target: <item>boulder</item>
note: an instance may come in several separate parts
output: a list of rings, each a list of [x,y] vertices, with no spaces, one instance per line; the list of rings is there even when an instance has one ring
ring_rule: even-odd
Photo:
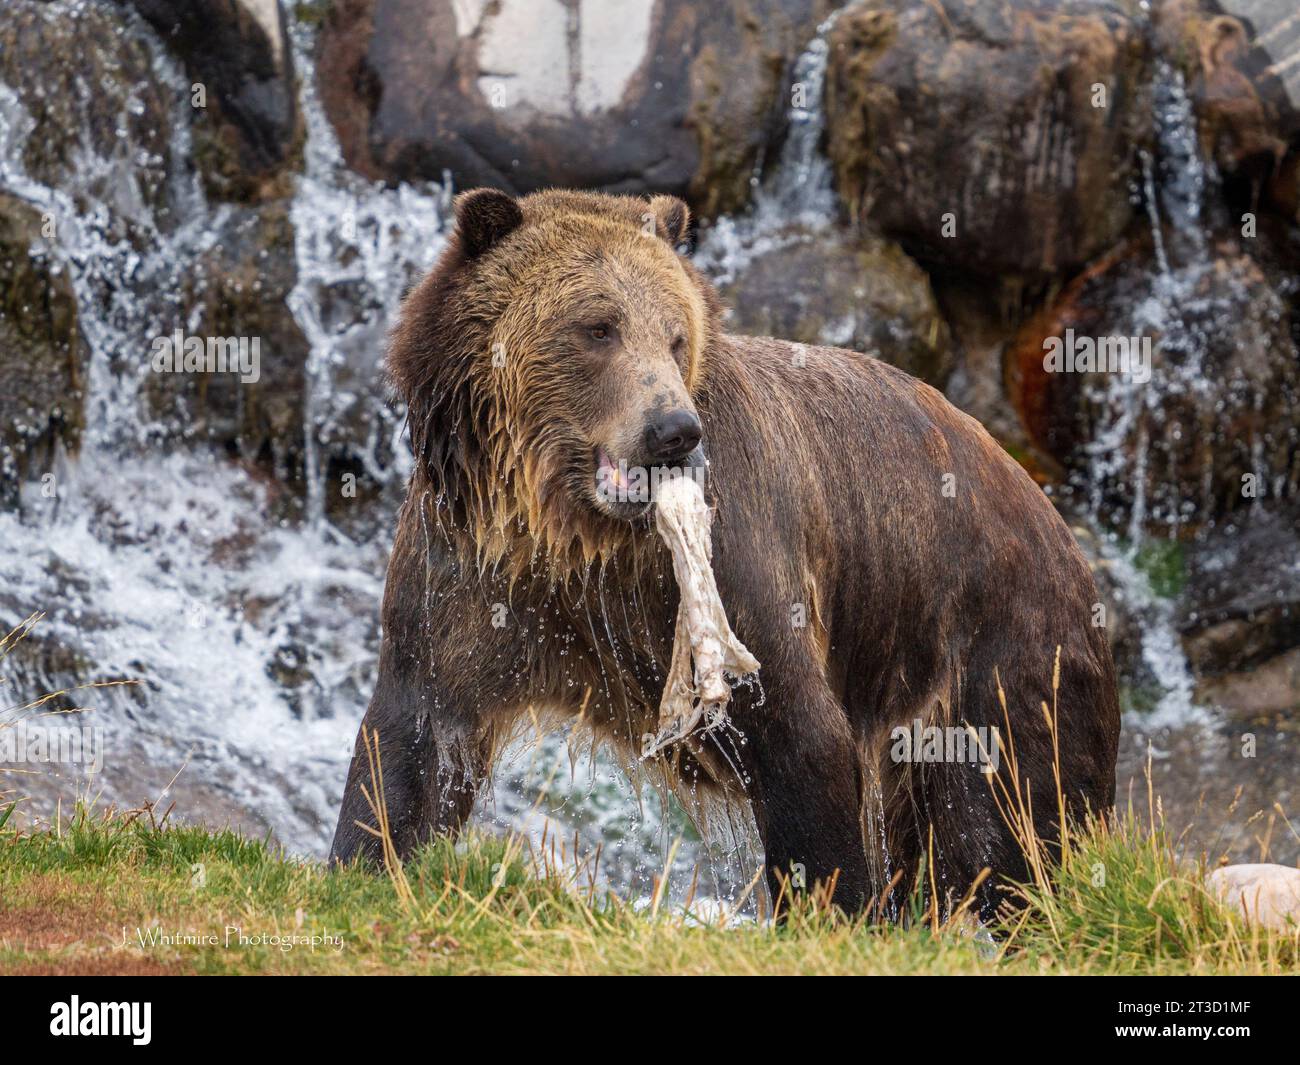
[[[255,381],[233,372],[210,373],[156,372],[146,376],[144,391],[148,406],[156,419],[155,432],[219,444],[244,459],[259,463],[284,480],[299,481],[305,456],[304,429],[308,393],[307,364],[309,347],[286,302],[297,280],[294,235],[286,202],[274,202],[256,207],[235,207],[222,215],[224,222],[211,246],[196,262],[177,303],[187,317],[172,324],[186,337],[241,339],[256,346],[258,361]]]
[[[42,232],[48,222],[36,208],[0,192],[0,503],[12,504],[22,481],[53,471],[59,449],[76,449],[84,422],[83,394],[88,348],[79,331],[76,301],[66,267],[53,252],[53,242]]]
[[[1221,903],[1239,913],[1248,923],[1293,933],[1300,924],[1300,869],[1269,863],[1255,863],[1223,866],[1210,872],[1206,878],[1206,887]]]
[[[1300,646],[1241,672],[1226,673],[1198,680],[1195,691],[1197,701],[1203,705],[1215,707],[1241,719],[1271,719],[1281,716],[1295,717],[1300,714]]]
[[[149,23],[170,51],[181,61],[190,84],[188,94],[196,115],[193,125],[194,152],[210,196],[219,199],[247,200],[287,192],[282,170],[293,158],[300,137],[292,56],[283,12],[277,0],[128,0]]]
[[[826,102],[830,155],[841,197],[855,217],[871,219],[914,254],[968,271],[1052,274],[1079,266],[1114,243],[1132,219],[1136,148],[1151,139],[1150,107],[1144,97],[1145,51],[1142,29],[1127,4],[1072,0],[862,0],[843,13],[832,31]]]
[[[727,325],[740,333],[780,337],[808,344],[822,344],[849,348],[879,357],[942,389],[954,362],[948,330],[936,304],[926,273],[896,245],[875,235],[858,237],[840,233],[793,233],[777,241],[774,249],[756,254],[722,293],[731,313]]]
[[[748,201],[752,171],[779,132],[791,60],[811,37],[823,4],[818,0],[753,0],[743,5],[701,5],[685,0],[491,0],[338,0],[330,11],[319,42],[318,77],[323,101],[349,165],[369,177],[390,180],[441,179],[447,171],[458,188],[489,184],[519,194],[550,186],[593,188],[614,192],[668,192],[685,195],[704,216],[735,209]]]
[[[1296,713],[1300,708],[1300,565],[1300,507],[1293,503],[1258,507],[1214,524],[1184,545],[1187,581],[1175,618],[1188,660],[1198,679],[1197,699],[1246,717]]]

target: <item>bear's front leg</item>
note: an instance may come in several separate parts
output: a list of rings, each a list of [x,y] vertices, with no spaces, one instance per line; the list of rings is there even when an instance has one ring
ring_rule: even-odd
[[[381,861],[383,845],[370,829],[378,827],[372,802],[379,799],[373,755],[377,741],[384,808],[399,859],[436,836],[458,833],[490,768],[494,729],[507,720],[526,685],[521,629],[509,616],[507,590],[487,578],[467,577],[464,568],[440,549],[437,538],[425,539],[424,528],[408,504],[390,559],[383,610],[383,633],[377,683],[356,742],[331,851],[331,861],[347,862],[360,855]]]
[[[459,833],[489,768],[490,738],[480,729],[470,728],[468,738],[451,740],[433,715],[438,714],[442,700],[427,683],[415,686],[392,665],[390,655],[381,656],[380,678],[357,738],[330,855],[330,862],[347,863],[360,855],[380,863],[384,854],[372,803],[380,798],[377,776],[382,776],[382,800],[389,830],[399,859],[405,859],[414,849],[439,835]]]
[[[871,891],[862,833],[861,808],[862,795],[860,763],[847,718],[837,700],[818,683],[810,682],[805,692],[768,692],[767,701],[737,721],[745,737],[742,756],[750,779],[748,785],[757,825],[764,847],[768,882],[774,902],[780,898],[783,910],[790,896],[836,880],[832,902],[850,915],[863,910]]]

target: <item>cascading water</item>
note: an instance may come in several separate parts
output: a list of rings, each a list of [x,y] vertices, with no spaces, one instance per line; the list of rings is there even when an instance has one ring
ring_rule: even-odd
[[[22,172],[23,144],[38,131],[16,91],[0,87],[0,184],[57,222],[51,250],[71,276],[89,353],[86,393],[87,429],[80,456],[59,472],[55,499],[27,489],[20,512],[0,514],[5,551],[0,567],[7,614],[46,611],[28,646],[58,649],[21,657],[9,691],[29,697],[71,683],[138,677],[138,686],[101,690],[89,701],[88,724],[103,731],[107,772],[86,784],[128,804],[156,796],[184,765],[176,791],[191,798],[190,813],[270,828],[292,849],[319,853],[328,839],[328,813],[350,742],[351,714],[323,709],[360,700],[374,657],[373,607],[380,590],[384,551],[338,544],[316,527],[286,528],[270,517],[266,488],[245,470],[177,441],[144,397],[153,339],[190,324],[183,280],[220,231],[230,209],[207,204],[189,160],[188,83],[145,28],[133,22],[129,33],[150,51],[159,82],[175,90],[163,209],[141,197],[134,178],[135,151],[85,157],[66,185],[44,184]],[[326,634],[311,651],[313,699],[295,708],[273,674],[306,630]],[[44,7],[46,18],[77,20],[90,8],[86,4],[54,3]]]
[[[299,70],[304,71],[299,100],[306,131],[304,171],[297,184],[291,212],[295,239],[297,282],[287,301],[309,344],[305,438],[308,520],[315,527],[325,522],[326,475],[320,450],[357,406],[372,397],[356,394],[355,383],[374,367],[405,291],[432,265],[444,245],[443,220],[449,216],[450,185],[416,187],[406,184],[391,189],[362,180],[346,169],[332,128],[317,98],[311,59],[311,31],[295,23],[290,33]],[[381,430],[373,433],[360,457],[367,474],[377,481],[404,481],[410,469],[409,450],[401,433],[401,419],[389,409],[379,412]]]
[[[1153,363],[1149,381],[1129,374],[1100,374],[1085,388],[1095,419],[1079,488],[1095,528],[1108,526],[1107,502],[1126,500],[1125,535],[1106,541],[1103,551],[1128,607],[1141,621],[1142,664],[1157,692],[1154,714],[1142,719],[1148,727],[1206,720],[1193,698],[1194,679],[1180,640],[1176,606],[1169,594],[1157,595],[1143,569],[1143,559],[1175,551],[1177,538],[1187,529],[1213,517],[1217,483],[1238,440],[1195,449],[1195,436],[1215,434],[1236,405],[1255,406],[1250,390],[1261,393],[1265,387],[1250,379],[1235,379],[1241,355],[1229,346],[1245,321],[1279,303],[1276,294],[1250,291],[1234,270],[1241,253],[1213,244],[1209,220],[1206,206],[1217,201],[1218,177],[1200,154],[1195,112],[1181,73],[1163,59],[1155,64],[1152,86],[1156,141],[1156,155],[1144,154],[1142,196],[1150,224],[1151,266],[1128,275],[1108,293],[1107,304],[1118,317],[1109,323],[1120,335],[1152,339]],[[1260,442],[1250,443],[1253,459],[1244,468],[1261,471]],[[1193,454],[1196,465],[1172,466],[1170,455]]]
[[[1156,61],[1152,83],[1155,151],[1143,157],[1141,197],[1149,222],[1150,259],[1121,264],[1096,304],[1106,316],[1101,332],[1152,339],[1150,380],[1105,373],[1087,387],[1095,422],[1077,487],[1093,528],[1123,530],[1100,538],[1100,556],[1139,645],[1138,660],[1129,664],[1129,702],[1119,759],[1120,802],[1150,773],[1173,827],[1190,847],[1225,848],[1255,860],[1261,852],[1246,820],[1255,809],[1291,802],[1288,745],[1265,741],[1258,754],[1243,755],[1243,741],[1257,729],[1199,687],[1187,654],[1195,639],[1198,604],[1207,593],[1193,582],[1230,570],[1262,600],[1287,598],[1286,575],[1223,552],[1223,528],[1229,543],[1262,518],[1285,526],[1268,512],[1287,502],[1287,474],[1296,441],[1287,437],[1295,391],[1281,350],[1295,346],[1286,329],[1286,282],[1271,275],[1239,220],[1229,218],[1216,170],[1200,152],[1196,114],[1181,72],[1166,61]],[[1287,861],[1295,843],[1274,840],[1273,859]],[[1257,495],[1243,499],[1243,486],[1257,481]]]
[[[829,228],[835,217],[836,207],[830,164],[820,150],[826,122],[822,105],[829,52],[828,36],[840,14],[836,10],[819,25],[811,42],[795,61],[792,73],[791,104],[786,113],[788,133],[779,158],[764,181],[754,176],[754,204],[748,212],[736,217],[722,217],[702,235],[693,260],[716,284],[727,284],[755,257]]]

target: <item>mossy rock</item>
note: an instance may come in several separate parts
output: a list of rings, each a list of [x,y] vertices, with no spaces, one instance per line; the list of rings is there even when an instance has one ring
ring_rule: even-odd
[[[21,481],[50,471],[58,449],[76,450],[84,423],[83,394],[88,348],[79,331],[76,301],[67,269],[52,252],[51,227],[55,222],[30,205],[11,196],[0,193],[0,500],[11,500]]]
[[[293,230],[287,202],[279,201],[255,207],[231,208],[211,247],[196,262],[180,301],[192,321],[174,323],[188,338],[242,338],[251,346],[256,339],[259,358],[256,380],[245,380],[237,373],[152,373],[146,378],[145,397],[160,434],[217,444],[240,458],[259,464],[279,478],[292,482],[300,478],[304,453],[303,428],[307,392],[306,369],[309,347],[286,301],[297,280]]]

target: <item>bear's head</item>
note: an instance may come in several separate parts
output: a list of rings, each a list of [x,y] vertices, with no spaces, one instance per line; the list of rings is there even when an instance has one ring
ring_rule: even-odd
[[[678,252],[691,220],[686,205],[671,195],[650,198],[550,191],[519,198],[482,188],[461,195],[455,201],[456,231],[440,262],[408,299],[390,351],[389,370],[407,406],[416,457],[439,499],[441,517],[470,532],[480,553],[495,557],[525,549],[590,559],[617,546],[648,512],[651,486],[671,469],[703,467],[703,431],[695,402],[717,327],[718,303],[712,289]]]

